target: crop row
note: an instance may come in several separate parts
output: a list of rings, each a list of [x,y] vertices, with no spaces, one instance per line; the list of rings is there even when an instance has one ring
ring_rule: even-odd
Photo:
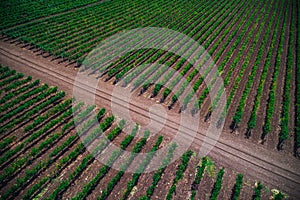
[[[38,113],[46,107],[52,104],[57,101],[62,99],[65,95],[65,93],[64,92],[60,92],[55,95],[47,99],[43,102],[40,102],[39,105],[36,106],[31,109],[19,117],[14,119],[10,121],[6,124],[0,128],[0,133],[4,133],[9,130],[13,128],[21,123],[26,121],[31,117]],[[22,110],[21,108],[19,112],[20,112],[30,106],[37,102],[46,98],[48,97],[46,95],[42,95],[39,99],[40,100],[33,102],[31,102],[25,103],[29,105],[25,106],[22,105]],[[18,113],[14,113],[12,116]]]
[[[175,77],[168,86],[163,92],[163,96],[162,97],[161,102],[163,102],[165,98],[169,95],[176,84],[178,83],[182,76],[183,76],[192,68],[191,64],[187,64],[180,72],[180,74]],[[174,73],[174,70],[170,70],[164,77],[163,80],[156,84],[152,92],[152,97],[155,97],[158,93],[162,87],[171,77]],[[185,82],[185,85],[181,86],[179,90],[172,98],[172,102],[169,108],[171,108],[173,104],[177,101],[178,97],[184,90],[187,85],[187,83],[191,81],[196,75],[198,71],[194,69],[187,79],[187,82]],[[186,52],[184,53],[189,57],[193,54],[195,46],[189,49],[189,45],[185,45],[181,50]],[[175,70],[178,70],[186,61],[182,60],[178,60],[180,61],[175,65]],[[200,37],[202,35],[199,33],[195,32],[195,28],[197,29],[197,27],[196,27],[194,28],[193,29],[194,37],[196,39]],[[234,7],[230,7],[232,8],[227,10],[225,14],[222,15],[222,19],[223,18],[229,14],[233,8]],[[208,26],[205,26],[200,32],[204,33],[205,32],[202,32],[207,30]],[[153,76],[155,77],[152,78],[153,80],[158,77],[162,73],[157,73],[157,77]],[[228,3],[227,8],[233,5],[229,4]],[[211,15],[215,18],[217,18],[217,16]],[[211,19],[209,18],[205,18],[205,20]],[[202,21],[201,24],[204,24],[204,21]],[[211,28],[210,28],[209,30],[215,30]],[[222,21],[220,21],[216,24],[218,24]],[[185,33],[188,30],[184,30]],[[198,23],[197,26],[200,26]]]
[[[58,1],[50,1],[44,4],[42,4],[38,1],[23,2],[17,1],[11,1],[5,2],[2,6],[0,10],[3,14],[1,17],[0,29],[4,29],[15,25],[20,24],[43,17],[54,14],[66,11],[82,6],[95,2],[97,0],[93,0],[85,1],[81,0],[69,1],[71,0],[64,1],[60,0]]]
[[[275,110],[275,99],[276,95],[275,95],[277,87],[277,80],[279,73],[280,67],[282,62],[281,60],[281,56],[283,52],[283,45],[285,37],[286,30],[285,28],[287,23],[288,17],[289,5],[288,3],[284,17],[283,29],[282,30],[279,44],[278,48],[275,62],[275,66],[273,74],[272,81],[269,94],[267,108],[264,126],[263,125],[263,130],[262,139],[265,139],[265,137],[271,130],[271,120],[273,116],[273,114]]]
[[[247,46],[248,42],[252,36],[252,35],[256,28],[256,26],[250,24],[251,20],[250,18],[247,22],[245,27],[243,28],[242,33],[238,38],[238,40],[242,40],[242,36],[246,36],[242,43],[240,48],[229,69],[224,79],[224,87],[228,86],[234,80],[231,80],[233,71],[236,70],[236,66],[240,60]],[[241,79],[241,77],[237,77],[234,87],[231,91],[230,95],[227,99],[225,107],[221,114],[219,121],[219,122],[223,120],[224,120],[225,115],[233,97],[235,91]],[[220,98],[224,91],[224,88],[221,87],[218,91],[214,99],[213,99],[210,107],[209,110],[214,110],[217,105],[218,101],[219,103]],[[198,102],[196,102],[195,109],[199,108],[208,94],[209,93],[209,89],[212,85],[209,85],[204,91],[200,97]],[[247,66],[247,62],[249,62],[250,56],[254,49],[254,46],[251,46],[250,51],[247,55],[246,61],[244,63],[241,67],[239,74],[239,76],[242,76],[244,71],[245,71]],[[256,19],[256,23],[258,23],[261,18],[262,14],[263,13],[259,13],[258,17]],[[233,47],[236,45],[233,45],[230,50],[232,54],[233,53],[235,49]],[[245,34],[247,29],[250,25],[252,27],[248,32],[247,30],[247,35]],[[216,80],[216,78],[215,80],[216,74],[215,76],[211,82],[211,84],[213,84]],[[255,40],[257,41],[260,34],[256,34]],[[251,18],[253,19],[255,15],[252,15]],[[260,32],[262,29],[262,27],[260,27]],[[237,41],[235,44],[238,44]]]
[[[56,146],[50,153],[46,159],[40,162],[31,169],[26,171],[26,176],[21,178],[18,178],[17,184],[14,185],[9,188],[1,197],[1,199],[5,199],[11,195],[22,189],[23,185],[30,180],[36,177],[40,173],[44,170],[48,168],[58,157],[60,155],[64,152],[63,150],[71,144],[73,143],[73,142],[76,138],[76,136],[69,136],[69,138],[59,146]],[[84,144],[79,144],[79,145],[67,155],[59,160],[59,163],[57,163],[56,168],[57,170],[68,163],[76,158],[84,148]],[[69,126],[66,126],[62,129],[65,130]],[[78,105],[82,105],[80,102]],[[43,181],[45,180],[44,178]]]
[[[230,43],[238,32],[238,31],[242,26],[244,22],[249,16],[251,10],[252,9],[247,9],[247,12],[246,10],[242,10],[235,19],[237,19],[242,16],[242,17],[239,23],[235,26],[235,20],[225,31],[226,34],[229,34],[227,39],[220,49],[216,54],[214,58],[215,61],[219,60],[219,59],[224,52],[229,43]],[[189,102],[190,102],[193,95],[199,88],[202,83],[203,83],[204,79],[203,77],[206,77],[214,65],[214,63],[211,63],[199,78],[194,84],[193,87],[193,91],[191,91],[185,96],[183,100],[183,104],[181,110],[184,110]],[[219,38],[218,42],[215,42],[209,51],[210,54],[213,54],[212,49],[215,53],[215,51],[220,44],[223,40],[225,36],[225,33],[223,36]],[[230,58],[231,54],[228,54],[225,58],[225,59],[222,63],[218,68],[220,74],[224,73],[223,72],[223,69],[228,59]],[[200,101],[202,101],[201,98],[200,96]],[[233,27],[235,27],[236,28],[234,30]],[[237,45],[237,41],[235,44]],[[246,13],[242,12],[245,11]]]
[[[15,70],[11,70],[7,67],[3,67],[5,68],[1,68],[1,71],[0,80],[4,79],[8,77],[16,74],[16,71]]]
[[[107,186],[106,190],[103,190],[101,196],[96,199],[102,200],[106,199],[113,189],[114,187],[119,181],[124,174],[127,168],[141,150],[144,145],[139,144],[139,142],[134,146],[129,158],[127,160],[120,168],[120,170],[110,181],[107,185]],[[141,163],[139,168],[137,169],[137,173],[142,173],[141,170],[145,171],[144,170],[147,165],[148,165],[152,158],[154,154],[158,149],[163,140],[163,136],[159,136],[156,142],[153,146],[150,151],[146,156],[145,160]],[[145,141],[145,143],[148,135],[149,137],[150,132],[148,132],[142,139],[146,140]]]
[[[46,40],[43,44],[42,45],[40,39],[38,40],[33,35],[33,42],[32,39],[28,37],[28,39],[22,37],[22,40],[29,40],[28,42],[35,44],[40,48],[44,50],[57,56],[65,57],[73,60],[76,59],[80,59],[80,57],[90,51],[95,44],[100,41],[119,30],[121,30],[124,28],[131,27],[138,23],[137,19],[140,14],[146,15],[144,11],[138,8],[146,2],[139,1],[136,7],[131,7],[134,5],[128,2],[124,5],[124,2],[113,2],[117,6],[112,7],[108,5],[103,5],[109,8],[104,12],[102,11],[102,7],[97,6],[93,6],[92,13],[101,12],[101,15],[104,17],[107,28],[104,28],[104,23],[99,23],[99,19],[94,17],[98,15],[93,16],[87,15],[87,17],[79,15],[76,15],[76,12],[69,16],[67,22],[71,17],[79,19],[68,24],[68,27],[73,27],[73,22],[83,21],[84,19],[88,20],[88,18],[95,18],[89,23],[80,23],[79,25],[75,25],[76,29],[70,29],[70,31],[64,31],[61,33],[68,33],[68,35],[60,36],[55,37],[51,36],[52,33],[46,36]],[[133,14],[130,21],[129,22],[127,18],[125,19],[121,17],[126,14],[126,10],[124,6],[129,7],[130,6]],[[84,33],[77,33],[78,27],[80,30],[84,30]],[[90,31],[92,30],[96,30],[98,26],[103,31]],[[92,22],[96,25],[95,27],[91,26],[91,22]],[[55,39],[54,43],[47,40],[51,40]],[[73,37],[69,39],[68,37],[65,37],[69,35]],[[116,13],[112,17],[111,13]],[[34,29],[29,31],[34,33]],[[164,3],[160,6],[166,6]],[[150,7],[156,4],[151,4]],[[110,23],[114,24],[112,27]],[[149,23],[146,20],[145,23]],[[77,38],[76,34],[79,34]],[[55,31],[53,33],[57,34]],[[74,50],[67,51],[71,49]],[[116,19],[120,18],[120,20]],[[118,26],[118,28],[114,27]]]
[[[242,64],[236,79],[237,80],[233,81],[232,80],[233,86],[230,91],[229,96],[227,96],[227,99],[225,108],[221,114],[221,120],[225,120],[225,114],[228,110],[229,107],[232,102],[235,93],[238,88],[240,83],[247,68],[249,68],[249,63],[253,53],[258,44],[261,33],[262,32],[265,25],[266,17],[269,15],[264,15],[265,18],[261,18],[261,14],[257,19],[255,23],[256,24],[260,23],[260,26],[257,31],[256,35],[252,36],[253,38],[254,36],[253,41]],[[239,52],[234,60],[229,72],[224,81],[224,86],[230,85],[229,84],[228,77],[231,76],[231,72],[237,65],[244,52],[243,53],[243,50]],[[239,114],[234,120],[238,122],[242,118]],[[253,29],[250,31],[250,35],[252,35],[254,30]],[[243,49],[246,47],[245,42],[241,49]],[[259,23],[260,19],[263,19],[263,22]],[[236,123],[232,124],[234,125],[233,129],[235,129]],[[271,10],[271,6],[269,6],[269,10],[267,12]],[[245,41],[249,41],[247,37]],[[213,104],[215,103],[214,101]]]
[[[57,199],[62,192],[66,190],[69,186],[76,178],[80,176],[80,175],[86,168],[89,164],[91,164],[94,159],[96,154],[98,154],[105,149],[105,148],[108,144],[108,142],[103,140],[99,142],[99,143],[92,151],[91,153],[84,157],[79,165],[70,174],[66,180],[65,180],[57,186],[47,199]],[[118,126],[109,133],[108,133],[107,137],[109,141],[113,141],[115,137],[119,134],[122,129],[122,127]],[[134,128],[131,135],[128,135],[122,142],[125,149],[131,142],[133,138],[132,139],[132,134],[135,134],[137,129],[135,128]],[[87,189],[87,187],[85,187],[86,189],[82,191],[79,195],[83,195]],[[123,122],[120,124],[118,125],[124,125]]]
[[[63,157],[57,162],[55,170],[56,170],[54,174],[45,178],[42,179],[28,190],[27,190],[25,195],[24,195],[23,199],[27,199],[30,197],[40,189],[40,187],[44,186],[45,183],[50,181],[54,179],[59,173],[61,171],[67,166],[67,164],[77,158],[77,156],[83,152],[85,147],[82,143],[80,143],[67,155]],[[86,124],[90,124],[89,122],[94,120],[95,119],[91,119],[84,124],[82,129],[78,130],[76,134],[74,135],[69,136],[60,146],[57,146],[49,153],[47,162],[43,169],[45,169],[55,162],[59,155],[61,155],[71,146],[78,140],[78,137],[86,132],[88,127]],[[91,108],[94,108],[94,106],[89,106],[89,107],[77,115],[77,117],[63,127],[63,131],[67,130],[69,128],[68,127],[72,126],[85,118],[91,112]],[[104,121],[104,122],[99,125],[108,123]],[[40,174],[40,171],[35,172]],[[98,128],[97,131],[99,131]]]
[[[193,37],[195,40],[201,43],[205,41],[205,39],[209,36],[208,32],[209,33],[213,31],[219,32],[223,29],[220,26],[216,31],[213,27],[218,25],[223,21],[219,19],[220,15],[221,12],[218,12],[217,15],[213,15],[213,18],[206,24],[204,20],[199,23],[194,31],[197,30],[197,27],[203,27],[202,29],[195,33]],[[188,71],[193,67],[190,63],[184,62],[179,62],[180,66],[184,66],[180,72],[171,82],[168,86],[163,92],[161,102],[163,102],[171,92],[172,90],[175,86]],[[178,99],[178,98],[182,93],[187,86],[189,82],[191,82],[194,77],[195,77],[198,70],[193,70],[192,72],[181,87],[180,88],[172,97],[172,101],[170,107],[169,105],[170,109],[173,105]],[[231,13],[235,6],[237,6],[239,2],[238,1],[234,4],[227,4],[224,9],[226,10],[226,12],[222,13],[221,18],[223,19]],[[189,57],[194,54],[194,49],[192,48],[188,48],[187,51],[186,56]],[[217,35],[217,34],[212,37],[210,37],[210,39],[214,39]],[[219,20],[215,23],[212,19],[217,19]],[[201,55],[206,52],[200,50]],[[230,21],[231,20],[230,16],[226,21]],[[201,66],[201,64],[198,65]]]
[[[176,172],[175,178],[173,180],[171,187],[168,192],[166,198],[167,200],[171,200],[174,192],[176,191],[176,185],[181,178],[182,180],[184,172],[187,168],[189,162],[193,153],[192,151],[186,151],[182,156],[180,160],[181,160],[181,162]]]
[[[46,90],[50,87],[46,84],[43,85],[39,87],[35,88],[32,90],[26,93],[21,95],[9,102],[0,107],[0,112],[6,111],[10,109],[10,108],[14,108],[15,106],[21,102],[26,100],[26,99],[34,97],[37,94],[41,93],[41,92]]]
[[[72,101],[73,100],[69,99],[64,102],[65,103],[59,104],[55,107],[48,111],[45,115],[41,116],[40,116],[36,119],[31,124],[27,125],[24,129],[26,132],[31,130],[35,128],[36,128],[36,126],[40,124],[50,117],[52,115],[57,114],[56,112],[60,113],[61,112],[65,110],[65,107],[68,107]],[[14,141],[10,139],[16,136],[11,136],[13,137],[5,138],[10,140],[7,143],[5,139],[5,143],[4,145],[1,141],[0,145],[2,150],[7,147],[7,145]],[[23,138],[22,136],[21,138]]]
[[[57,92],[57,87],[53,87],[44,91],[37,96],[33,99],[31,99],[25,102],[21,105],[14,109],[9,112],[5,113],[0,119],[0,121],[4,122],[5,121],[16,115],[21,112],[38,102],[42,100],[46,99],[52,94]],[[60,92],[61,95],[64,95],[64,92]]]
[[[248,27],[251,25],[252,21],[254,18],[256,13],[258,12],[259,8],[256,8],[254,12],[252,12],[250,17],[247,19],[246,23],[243,28],[241,32],[238,36],[234,42],[231,46],[228,52],[227,51],[227,56],[225,57],[223,61],[218,68],[219,74],[223,73],[223,70],[226,64],[231,57],[237,46],[241,41],[243,37],[247,32]],[[210,84],[206,87],[202,93],[198,98],[198,101],[196,102],[195,103],[193,112],[197,111],[201,106],[205,99],[209,93],[209,89],[214,82],[216,81],[217,73],[216,73],[210,81]],[[218,102],[218,97],[220,97],[222,93],[221,88],[218,92],[217,96],[214,100],[211,107],[214,108],[216,105],[217,100]],[[230,75],[230,70],[232,73],[233,68],[231,68],[227,74],[226,78],[224,80],[224,85],[228,84]],[[246,35],[249,37],[250,34]]]
[[[120,73],[117,74],[116,77],[117,80],[121,78],[132,66],[131,67],[127,67],[123,68],[126,69]],[[184,27],[186,26],[183,26],[184,28],[181,27],[181,28],[183,32],[186,32],[189,31],[187,30],[192,28],[191,26],[187,28]],[[180,27],[180,24],[183,23],[182,20],[181,21],[177,21],[179,22],[175,25],[178,27]],[[157,72],[154,76],[154,77],[156,76],[157,77],[161,76],[162,72],[160,73]],[[149,57],[152,61],[152,62],[155,61],[155,57],[154,59],[152,55],[151,57]],[[146,86],[143,90],[147,89],[148,84],[144,84],[144,86]],[[181,45],[177,44],[176,46],[177,50]],[[184,48],[188,49],[189,46],[187,45],[185,45]],[[128,83],[128,77],[125,84],[125,87]],[[165,55],[163,54],[165,53],[161,52],[161,56]],[[171,62],[169,63],[167,64],[170,65],[173,63]],[[185,50],[181,48],[180,50],[183,51]],[[140,62],[134,62],[138,64]],[[150,61],[147,60],[147,62],[151,62]],[[151,80],[147,81],[150,82],[151,82]],[[160,41],[161,43],[164,41]],[[175,48],[172,49],[175,50]],[[158,58],[157,56],[156,60]],[[163,60],[162,63],[164,63]],[[199,20],[201,19],[196,19]],[[170,45],[172,44],[167,44]],[[126,61],[128,60],[127,58]],[[151,78],[154,79],[156,78]],[[166,39],[168,39],[167,37]],[[131,60],[130,58],[129,60]],[[141,60],[140,58],[139,60]],[[148,41],[148,38],[147,39]],[[180,44],[180,41],[179,42]]]
[[[300,82],[299,78],[296,78],[296,98],[296,103],[295,101],[296,107],[295,105],[296,109],[295,116],[296,116],[295,123],[295,131],[296,135],[295,144],[295,153],[298,157],[300,156],[300,152],[297,150],[300,149]],[[296,67],[296,77],[300,77],[300,54],[300,35],[298,32],[297,36],[297,40],[296,45],[297,43],[296,50],[296,56],[297,60]],[[297,17],[297,30],[299,30],[300,26],[300,17],[298,14]],[[297,12],[299,12],[299,3],[297,3]]]
[[[46,133],[58,124],[59,124],[67,118],[73,115],[73,111],[72,107],[64,112],[58,117],[45,124],[42,129],[40,129],[37,131],[32,133],[29,138],[22,142],[18,144],[15,148],[11,149],[5,153],[5,154],[0,157],[0,165],[1,165],[8,160],[13,156],[18,153],[22,151],[28,145]]]
[[[278,150],[282,150],[283,142],[288,139],[289,135],[289,126],[290,120],[289,116],[290,110],[290,106],[291,100],[290,102],[291,88],[291,83],[293,68],[294,68],[293,63],[293,57],[295,33],[295,10],[293,5],[292,10],[292,15],[290,23],[291,23],[290,27],[289,36],[289,43],[286,66],[285,82],[284,87],[284,91],[282,103],[282,110],[280,124],[281,128],[279,136]]]
[[[167,166],[171,160],[173,156],[175,150],[177,146],[177,144],[176,143],[172,143],[169,148],[168,152],[166,156],[162,161],[162,163],[158,170],[155,172],[152,178],[152,182],[150,186],[148,188],[145,195],[139,198],[140,199],[149,200],[153,194],[154,190],[156,187],[159,181]],[[122,200],[126,199],[129,195],[129,194],[132,190],[135,184],[136,185],[138,180],[138,177],[141,175],[139,174],[134,174],[134,175],[131,181],[128,182],[127,189],[122,198]],[[136,176],[137,178],[135,178]]]
[[[96,186],[100,181],[108,172],[113,164],[118,158],[122,153],[122,150],[120,149],[116,150],[114,150],[111,154],[111,155],[106,162],[98,171],[98,172],[92,180],[85,185],[81,191],[76,194],[77,195],[71,198],[73,199],[82,199],[86,197]],[[123,123],[119,123],[119,126],[116,128],[107,136],[108,140],[112,141],[116,136],[120,134],[124,125]],[[99,144],[106,144],[106,141],[101,141],[103,142]]]
[[[213,187],[212,192],[210,198],[210,200],[216,200],[218,196],[222,186],[222,180],[224,173],[224,169],[222,169],[218,172],[216,181]]]
[[[265,35],[261,43],[257,56],[255,60],[254,65],[250,74],[241,98],[239,102],[239,104],[235,113],[232,120],[233,120],[233,124],[232,127],[237,127],[240,122],[243,116],[244,111],[245,107],[246,100],[249,94],[253,83],[257,73],[258,68],[261,62],[263,51],[264,53],[266,43],[267,43],[268,38],[271,31],[271,29],[274,19],[275,19],[274,16],[276,13],[274,12],[270,18],[272,19],[267,23],[269,23],[267,27]],[[267,11],[266,16],[266,18],[268,18],[270,14]],[[277,1],[277,6],[274,8],[277,9],[278,5],[278,3]],[[265,20],[264,22],[261,23],[265,23]]]
[[[251,112],[250,118],[248,122],[247,133],[246,135],[251,135],[251,131],[256,127],[257,117],[257,113],[261,103],[261,99],[264,89],[265,91],[264,87],[266,80],[267,75],[270,68],[270,64],[273,50],[273,48],[269,48],[267,55],[266,60],[264,64],[262,75],[261,74],[259,85],[257,89],[257,93],[255,97],[254,105]],[[275,46],[276,44],[276,36],[277,38],[280,22],[279,18],[280,20],[282,17],[282,9],[281,9],[277,19],[276,23],[272,37],[270,47]]]
[[[205,170],[207,162],[207,157],[203,157],[201,160],[201,164],[200,162],[196,167],[196,174],[193,182],[191,188],[192,192],[191,196],[191,200],[194,200],[196,195],[196,193],[198,190],[198,189],[200,182],[202,179],[204,175]]]
[[[0,100],[0,104],[2,104],[16,96],[24,92],[32,87],[33,87],[39,84],[39,80],[37,80],[23,87],[8,93]],[[13,88],[10,86],[16,86],[18,87],[20,83],[20,85],[25,84],[33,78],[29,77],[28,78],[18,81],[14,82],[3,89],[6,91],[6,92]]]
[[[30,153],[25,156],[21,158],[20,157],[15,161],[10,163],[9,166],[4,169],[5,173],[3,173],[0,177],[0,181],[2,185],[3,183],[3,181],[12,175],[18,170],[21,170],[24,166],[25,165],[31,163],[33,159],[45,149],[47,149],[54,142],[59,138],[64,135],[69,128],[74,125],[74,121],[72,119],[72,121],[64,125],[61,131],[57,133],[49,134],[48,138],[46,139],[36,147],[33,147],[30,152]],[[83,104],[77,104],[75,107],[75,111],[79,109],[82,105]]]

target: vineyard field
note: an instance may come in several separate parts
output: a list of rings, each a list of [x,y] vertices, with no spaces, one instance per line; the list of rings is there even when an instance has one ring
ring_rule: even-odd
[[[0,199],[202,199],[300,199],[300,193],[300,80],[300,1],[296,0],[183,0],[179,1],[151,0],[72,0],[7,0],[0,3],[0,133]],[[160,150],[165,150],[163,156],[159,155]],[[190,145],[182,151],[184,145]]]
[[[150,131],[141,129],[138,124],[131,129],[131,133],[127,135],[122,131],[126,126],[126,122],[112,115],[103,108],[86,105],[80,102],[75,102],[72,108],[72,99],[65,98],[65,93],[52,86],[34,80],[30,77],[23,76],[9,83],[4,84],[6,80],[13,76],[15,72],[0,81],[3,99],[1,103],[1,109],[10,104],[10,108],[1,119],[1,153],[0,162],[1,174],[0,178],[1,192],[1,199],[29,199],[42,197],[46,199],[80,199],[84,198],[91,199],[105,199],[122,198],[149,199],[158,195],[164,196],[168,199],[172,197],[182,198],[190,195],[197,199],[202,195],[209,196],[213,199],[220,195],[220,198],[228,198],[232,195],[241,195],[249,198],[253,195],[256,181],[249,179],[244,183],[242,179],[235,183],[234,177],[240,177],[237,172],[225,169],[208,157],[198,158],[195,152],[188,150],[181,157],[171,164],[167,165],[175,154],[177,145],[174,143],[170,145],[159,170],[151,173],[142,173],[151,163],[156,150],[163,148],[167,144],[163,136],[150,136]],[[124,165],[124,170],[135,161],[135,153],[142,152],[154,152],[141,163],[136,173],[130,173],[116,170],[100,163],[93,155],[103,153],[110,144],[103,138],[96,139],[101,133],[106,135],[108,140],[112,141],[122,149],[132,152]],[[118,162],[118,158],[123,152],[112,152],[108,162]],[[82,144],[88,141],[96,144],[96,151],[91,152]],[[160,191],[156,186],[172,180],[173,185]],[[1,67],[0,71],[14,72],[7,67]],[[20,98],[28,93],[33,93],[29,99]],[[72,119],[69,115],[73,112],[78,113],[77,117]],[[261,195],[267,196],[272,194],[263,190]],[[74,126],[79,123],[83,128],[79,130]],[[207,180],[210,184],[202,184],[202,179]],[[18,113],[12,108],[16,107],[21,108]],[[92,117],[92,112],[97,112],[96,118]],[[90,134],[84,137],[85,142],[81,143],[84,134]],[[231,190],[238,184],[240,189]],[[36,90],[43,87],[42,91]],[[119,191],[126,191],[124,194]],[[99,121],[99,126],[95,121]]]
[[[216,3],[209,1],[202,3],[191,1],[187,4],[183,1],[177,3],[174,7],[170,6],[171,2],[156,0],[155,2],[133,1],[112,1],[98,3],[86,2],[91,6],[80,8],[84,3],[80,1],[71,3],[74,8],[79,7],[73,11],[65,12],[68,3],[62,4],[55,10],[48,11],[50,16],[44,19],[42,14],[35,14],[37,20],[29,15],[17,23],[32,21],[28,24],[9,28],[3,26],[2,35],[12,41],[18,41],[19,45],[31,50],[58,63],[67,65],[76,66],[80,65],[91,50],[101,41],[121,31],[150,26],[166,27],[187,35],[203,46],[212,57],[224,82],[227,93],[227,103],[224,112],[227,116],[223,116],[219,119],[225,122],[225,128],[231,128],[234,132],[242,137],[250,138],[254,142],[264,143],[271,148],[285,151],[298,155],[299,142],[297,133],[293,127],[292,121],[296,121],[296,112],[288,117],[289,109],[296,105],[290,97],[294,97],[296,88],[292,86],[292,77],[296,78],[296,57],[292,55],[296,52],[297,36],[297,2],[271,0],[267,3],[260,1],[224,1]],[[92,68],[92,75],[98,77],[97,73],[101,74],[101,79],[112,84],[117,84],[123,78],[125,82],[124,86],[131,84],[138,90],[151,98],[156,99],[177,112],[182,112],[191,101],[191,94],[186,94],[187,83],[193,87],[193,91],[199,99],[195,106],[193,112],[199,112],[204,116],[205,122],[209,120],[211,112],[218,103],[217,99],[211,102],[209,96],[209,90],[204,81],[203,77],[209,73],[213,66],[208,67],[203,74],[199,74],[186,60],[161,50],[140,50],[127,53],[106,68]],[[154,62],[164,64],[180,72],[187,81],[184,85],[180,85],[180,77],[177,77],[166,68],[159,71],[155,68],[149,71],[137,70],[142,76],[131,73],[134,66]],[[188,46],[183,46],[188,52],[189,57],[193,51]],[[157,84],[146,84],[158,80]],[[4,6],[10,6],[17,2],[13,2]],[[178,100],[183,101],[182,105],[178,104]],[[224,92],[218,91],[219,97]],[[257,2],[260,6],[254,7]],[[143,80],[147,81],[141,86]],[[21,15],[22,11],[15,14]],[[46,9],[40,6],[41,10]]]

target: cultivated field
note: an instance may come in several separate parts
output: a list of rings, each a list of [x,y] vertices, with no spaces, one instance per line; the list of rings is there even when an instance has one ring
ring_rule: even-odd
[[[264,199],[270,198],[275,184],[280,184],[291,200],[300,197],[299,185],[300,129],[300,92],[299,88],[300,64],[299,58],[300,28],[299,2],[295,0],[273,0],[201,1],[125,0],[103,1],[87,0],[63,1],[59,0],[39,1],[9,0],[1,3],[0,28],[1,32],[0,61],[0,139],[1,199],[22,199],[42,198],[51,199],[200,199],[239,199]],[[180,40],[174,42],[167,33],[160,34],[159,45],[177,48],[185,54],[185,58],[172,52],[149,47],[126,52],[126,38],[119,48],[124,53],[106,66],[101,65],[95,54],[88,66],[84,59],[104,40],[123,31],[148,27],[167,28],[190,37],[205,49],[209,56],[202,58],[199,64],[202,74],[188,60],[194,56],[196,47]],[[171,144],[173,127],[171,118],[166,124],[167,128],[160,132],[161,136],[149,134],[142,124],[150,110],[143,108],[155,104],[161,105],[175,118],[183,113],[192,116],[200,114],[200,128],[190,149],[173,163],[167,166],[176,150],[176,144]],[[130,111],[136,115],[138,126],[132,127],[113,114],[109,107],[113,87],[132,88],[134,102]],[[212,122],[212,113],[220,103],[225,92],[227,97],[224,107],[216,121],[224,126],[221,138],[214,151],[207,157],[198,157],[197,152],[203,141],[203,132]],[[72,99],[72,85],[77,73],[88,74],[89,78],[99,80],[102,89],[97,90],[97,106],[84,104]],[[106,148],[110,146],[109,141],[101,141],[101,134],[106,135],[109,140],[121,148],[132,152],[120,171],[98,162],[95,155],[107,154]],[[161,169],[150,173],[142,173],[150,164],[157,150],[165,147],[170,150],[161,161]],[[124,173],[135,161],[135,153],[152,152],[144,161],[138,161],[140,166],[135,173]],[[222,78],[225,87],[218,90],[214,99],[210,99],[210,89],[217,81],[218,76]],[[141,41],[135,41],[137,46],[141,44],[158,45],[156,32]],[[124,158],[121,152],[111,152],[108,164],[118,163],[118,158]],[[95,148],[95,152],[88,151],[82,143],[82,135]],[[242,160],[253,169],[252,173],[245,165],[235,166]],[[82,130],[75,129],[74,121],[82,126]],[[126,135],[123,129],[130,129],[131,135]],[[152,63],[158,63],[147,68],[142,66]],[[210,77],[211,83],[205,83],[206,76]],[[96,118],[91,116],[92,111],[98,113]],[[238,145],[243,148],[235,154]],[[13,69],[35,78],[27,77]],[[197,101],[191,101],[194,93]],[[45,83],[59,86],[53,88]],[[80,114],[73,118],[73,112]],[[107,51],[101,48],[100,54]],[[73,100],[78,104],[72,107]],[[217,71],[211,75],[216,66]],[[191,133],[185,133],[189,138]]]
[[[187,151],[176,161],[168,165],[176,151],[177,143],[168,143],[169,139],[159,135],[150,137],[150,131],[141,129],[138,124],[133,127],[126,127],[126,121],[116,118],[104,109],[86,105],[80,102],[76,102],[72,109],[72,99],[65,98],[65,93],[52,86],[47,85],[8,68],[1,66],[0,86],[1,90],[1,144],[1,155],[0,162],[1,174],[0,178],[1,190],[1,199],[29,199],[33,198],[54,199],[84,199],[138,199],[160,199],[160,197],[182,199],[189,198],[194,199],[215,198],[227,199],[232,198],[237,200],[240,195],[242,199],[266,197],[271,196],[271,192],[260,183],[244,178],[243,175],[231,170],[224,169],[207,157],[198,158],[193,151]],[[151,165],[152,160],[156,156],[156,151],[167,145],[168,151],[161,161],[161,165],[158,170],[150,173],[143,173],[145,169]],[[109,141],[132,153],[128,157],[122,158],[123,151],[106,152],[110,144]],[[105,166],[95,159],[97,154],[106,154],[104,152],[111,154]],[[139,164],[135,173],[127,173],[123,172],[132,164]],[[142,160],[134,161],[138,152],[151,152]],[[122,161],[126,160],[118,171],[108,166],[114,163]],[[93,142],[93,151],[88,151],[84,146]],[[131,129],[131,134],[127,135],[122,131],[125,127]],[[75,129],[75,124],[81,124],[81,129]],[[77,113],[76,117],[72,119],[72,112]],[[94,111],[98,114],[94,117],[90,114]],[[107,139],[100,136],[105,134]]]

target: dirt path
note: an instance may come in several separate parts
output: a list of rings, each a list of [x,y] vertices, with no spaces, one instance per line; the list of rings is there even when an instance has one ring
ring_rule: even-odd
[[[218,142],[209,154],[216,162],[222,163],[223,166],[245,174],[255,179],[262,179],[270,187],[275,188],[279,188],[293,197],[300,197],[300,174],[299,170],[300,166],[299,160],[291,156],[272,151],[256,145],[252,143],[230,135],[223,132]],[[77,72],[75,68],[66,68],[56,65],[48,60],[39,57],[28,51],[7,43],[0,42],[0,63],[24,73],[27,75],[31,75],[35,78],[39,78],[48,83],[59,86],[59,89],[64,90],[70,97],[72,93],[74,80]],[[151,101],[143,98],[135,98],[131,100],[135,102],[130,107],[132,113],[135,120],[143,126],[148,119],[148,106],[151,105]],[[101,82],[101,87],[98,88],[96,96],[96,104],[109,109],[111,105],[111,97],[112,85]],[[179,115],[171,111],[167,111],[169,118],[164,128],[169,131],[166,133],[174,133],[176,125]],[[205,130],[205,125],[199,127],[199,129],[196,137],[193,142],[193,146],[197,150],[205,137],[203,134]],[[184,132],[187,138],[190,138],[191,131]],[[86,92],[92,92],[87,90]]]

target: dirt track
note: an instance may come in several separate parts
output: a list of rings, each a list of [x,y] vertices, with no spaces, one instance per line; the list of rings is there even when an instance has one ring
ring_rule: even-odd
[[[299,170],[300,166],[299,160],[291,156],[283,154],[280,152],[274,152],[225,132],[224,131],[214,148],[209,155],[218,163],[256,179],[262,180],[267,185],[272,188],[279,188],[293,197],[300,197],[300,174]],[[0,64],[11,66],[11,68],[40,79],[47,83],[59,86],[60,89],[66,91],[68,95],[72,95],[74,81],[77,71],[72,68],[67,68],[55,64],[28,51],[7,43],[0,42]],[[148,107],[152,101],[142,98],[138,98],[131,102],[130,110],[135,120],[141,124],[146,124],[148,116]],[[113,86],[106,83],[101,83],[102,85],[97,89],[96,98],[96,104],[105,107],[110,108],[111,93]],[[165,129],[172,133],[176,130],[178,115],[173,112],[169,112],[169,122],[165,125]],[[196,150],[204,139],[205,123],[199,129],[193,144]],[[190,133],[189,131],[184,133],[189,137]],[[86,92],[93,92],[91,90]]]

